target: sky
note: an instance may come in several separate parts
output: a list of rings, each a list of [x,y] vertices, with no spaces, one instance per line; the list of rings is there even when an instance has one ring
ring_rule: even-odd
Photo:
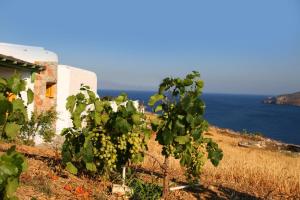
[[[58,53],[60,64],[66,64],[94,71],[98,78],[98,89],[143,90],[156,90],[161,80],[167,76],[182,77],[194,70],[199,71],[205,83],[204,92],[215,93],[250,94],[279,94],[300,91],[300,0],[209,0],[205,1],[195,0],[129,0],[123,1],[119,0],[87,0],[83,1],[75,0],[25,0],[0,0],[0,42],[39,46]]]

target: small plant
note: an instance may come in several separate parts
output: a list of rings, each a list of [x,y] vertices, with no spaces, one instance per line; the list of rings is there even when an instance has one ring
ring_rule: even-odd
[[[19,134],[22,126],[27,120],[28,122],[27,106],[32,103],[33,99],[33,93],[31,89],[26,90],[26,81],[22,80],[19,74],[14,74],[13,76],[7,79],[3,78],[0,78],[0,129],[1,127],[0,134],[0,139],[11,140],[15,140]],[[25,103],[20,94],[22,92],[27,92],[27,105],[25,105]]]
[[[117,112],[113,112],[110,101],[101,100],[92,92],[88,86],[81,86],[81,92],[76,95],[68,97],[66,108],[70,111],[73,122],[73,127],[69,128],[63,130],[62,135],[66,137],[62,150],[63,161],[66,165],[66,169],[73,174],[77,174],[78,170],[86,169],[91,172],[109,175],[111,171],[119,170],[129,162],[139,162],[143,160],[143,151],[147,150],[146,140],[150,137],[150,132],[147,128],[144,115],[138,112],[133,105],[132,101],[128,100],[125,94],[118,96],[115,100],[118,106]]]
[[[53,137],[55,136],[55,129],[53,125],[57,118],[57,113],[53,108],[46,112],[36,113],[37,112],[32,113],[30,120],[26,121],[22,126],[21,130],[20,131],[20,139],[27,145],[34,145],[34,139],[36,135],[38,135],[42,137],[45,142],[51,142]]]
[[[134,179],[130,180],[129,185],[133,190],[133,194],[131,197],[132,200],[157,200],[161,198],[162,194],[162,187],[156,184],[152,183],[147,183],[137,178],[132,178]]]
[[[180,164],[186,168],[186,174],[189,180],[198,181],[201,170],[205,162],[206,155],[215,167],[218,165],[223,156],[222,150],[218,146],[218,145],[209,138],[204,138],[202,133],[207,130],[208,124],[203,117],[205,106],[200,97],[202,92],[203,82],[200,78],[200,74],[194,71],[193,73],[187,75],[184,79],[176,78],[165,78],[160,85],[158,93],[152,96],[149,101],[149,106],[153,107],[153,111],[157,113],[159,117],[159,121],[152,120],[152,127],[153,131],[157,132],[156,139],[163,147],[162,154],[165,158],[165,162],[161,166],[164,172],[164,187],[163,198],[168,197],[169,187],[169,158],[173,157],[180,160]]]
[[[19,184],[19,177],[22,172],[27,168],[27,165],[25,159],[23,155],[15,151],[15,146],[13,146],[4,154],[0,157],[0,199],[7,200],[11,200],[18,199],[18,198],[14,196],[15,192],[16,191]]]

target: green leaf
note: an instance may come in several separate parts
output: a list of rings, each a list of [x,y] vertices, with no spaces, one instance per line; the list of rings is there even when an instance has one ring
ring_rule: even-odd
[[[81,128],[82,123],[81,116],[77,114],[74,114],[73,117],[73,123],[76,128]]]
[[[96,97],[95,93],[89,90],[87,92],[89,96],[89,97],[93,103],[94,100],[95,102]]]
[[[217,143],[214,142],[210,139],[207,144],[208,157],[213,165],[216,166],[218,165],[220,160],[222,160],[223,156],[223,151],[219,148]]]
[[[16,99],[12,101],[13,111],[19,110],[24,111],[25,114],[26,112],[24,104],[24,101],[21,99]]]
[[[70,96],[67,98],[66,109],[71,112],[73,112],[76,102],[76,96],[72,95],[73,96]]]
[[[193,81],[190,79],[184,79],[183,83],[185,87],[186,86],[189,86],[193,84]]]
[[[198,80],[196,83],[197,87],[199,88],[203,88],[204,84],[205,83],[201,80]]]
[[[82,101],[85,99],[85,95],[83,93],[80,93],[76,94],[76,96],[77,100]],[[81,87],[81,89],[82,89],[82,88]]]
[[[190,137],[187,135],[183,136],[176,136],[174,140],[180,144],[183,145],[189,142],[190,142]]]
[[[9,162],[3,162],[5,163],[1,163],[0,167],[0,171],[3,173],[9,175],[7,176],[11,176],[14,175],[18,173],[18,168],[13,164],[15,163]]]
[[[128,101],[126,105],[126,109],[128,113],[132,113],[136,112],[136,108],[134,106],[132,101]]]
[[[150,139],[151,135],[151,131],[148,129],[146,129],[142,132],[144,132],[145,140],[146,141],[148,141]]]
[[[31,104],[32,103],[34,98],[34,94],[32,90],[30,89],[28,89],[27,92],[27,105]]]
[[[21,126],[13,122],[8,122],[5,127],[5,132],[8,138],[9,137],[11,139],[15,139],[18,134],[19,134],[21,127]]]
[[[188,113],[186,117],[186,121],[190,124],[192,124],[194,120],[192,115]]]
[[[35,83],[34,82],[36,78],[36,73],[34,71],[31,75],[31,83]]]
[[[0,77],[0,84],[4,85],[5,87],[7,85],[7,81],[3,78]]]
[[[15,74],[7,80],[8,86],[14,94],[18,94],[22,91],[24,91],[26,86],[26,82],[23,80],[21,78],[20,74],[17,73]]]
[[[126,101],[127,99],[127,95],[124,93],[120,95],[116,98],[115,97],[115,102],[118,104],[120,104]]]
[[[180,159],[180,163],[182,166],[186,166],[184,165],[189,166],[191,163],[192,159],[190,154],[185,152],[184,154],[183,152],[182,158]]]
[[[95,106],[95,110],[100,113],[103,111],[104,107],[103,108],[103,103],[98,99],[97,99],[94,104]]]
[[[201,133],[199,129],[197,129],[192,132],[192,136],[196,142],[198,140],[201,138]]]
[[[94,117],[95,123],[96,125],[100,125],[101,123],[101,113],[97,112],[95,112]]]
[[[172,143],[173,141],[174,136],[172,132],[170,130],[166,129],[162,132],[159,132],[156,137],[156,140],[158,140],[160,144],[164,145],[168,145]]]
[[[154,112],[158,112],[162,110],[162,105],[158,105],[155,109]]]
[[[82,112],[85,111],[86,107],[86,104],[82,103],[78,103],[76,106],[74,113],[78,114],[76,115],[81,115]]]
[[[83,158],[84,162],[92,162],[94,158],[93,147],[93,145],[91,141],[87,139],[86,138],[86,142],[85,140],[84,146],[82,150]]]
[[[2,99],[4,100],[0,100],[0,125],[3,125],[5,122],[7,117],[7,113],[10,113],[12,110],[12,106],[11,102],[10,102],[6,99]]]
[[[103,114],[102,113],[101,118],[102,123],[106,124],[109,119],[109,115],[107,114]]]
[[[156,94],[152,96],[151,96],[149,101],[148,104],[150,106],[154,106],[155,103],[163,99],[165,97],[161,94]]]
[[[115,122],[115,126],[114,124],[116,130],[122,133],[128,133],[130,128],[130,126],[127,121],[127,120],[121,117],[117,117]]]
[[[86,169],[90,171],[95,172],[97,171],[97,167],[96,166],[93,162],[88,162],[90,163],[86,163]]]
[[[7,181],[7,184],[5,188],[6,190],[6,194],[7,198],[10,198],[14,196],[14,194],[16,191],[19,184],[19,182],[17,178],[15,177],[9,177]]]
[[[134,124],[137,125],[141,124],[140,117],[140,115],[138,114],[133,114],[131,117]]]
[[[76,175],[78,173],[78,169],[70,162],[69,161],[66,165],[66,170],[72,174]]]

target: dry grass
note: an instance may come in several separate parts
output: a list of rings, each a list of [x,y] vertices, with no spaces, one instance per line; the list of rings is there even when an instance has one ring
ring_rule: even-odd
[[[284,195],[286,197],[300,194],[300,156],[295,156],[287,155],[280,152],[275,152],[258,149],[244,148],[237,146],[237,139],[219,134],[215,129],[210,129],[209,133],[212,133],[212,138],[219,142],[224,152],[224,156],[223,160],[218,168],[214,168],[211,164],[207,164],[204,170],[204,177],[208,180],[214,180],[211,182],[221,183],[232,188],[235,188],[246,191],[261,197]]]
[[[213,167],[211,163],[207,162],[204,168],[201,180],[204,185],[213,185],[231,189],[265,199],[300,199],[300,157],[289,155],[276,151],[269,151],[261,149],[245,148],[237,146],[238,142],[242,138],[235,135],[231,136],[228,134],[221,134],[219,130],[220,129],[210,128],[206,136],[212,138],[219,143],[224,152],[224,157],[220,164],[217,168]],[[176,160],[171,160],[172,177],[183,180],[183,170]],[[150,143],[151,154],[162,160],[164,159],[159,154],[161,148],[153,139]],[[143,165],[144,168],[159,170],[158,164],[153,166],[153,159],[147,157]]]

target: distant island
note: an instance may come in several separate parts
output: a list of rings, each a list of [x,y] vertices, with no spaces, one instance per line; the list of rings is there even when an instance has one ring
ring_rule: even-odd
[[[267,99],[263,100],[263,103],[270,104],[288,105],[300,106],[300,92],[296,92],[296,93],[281,95],[273,97],[268,97]]]

